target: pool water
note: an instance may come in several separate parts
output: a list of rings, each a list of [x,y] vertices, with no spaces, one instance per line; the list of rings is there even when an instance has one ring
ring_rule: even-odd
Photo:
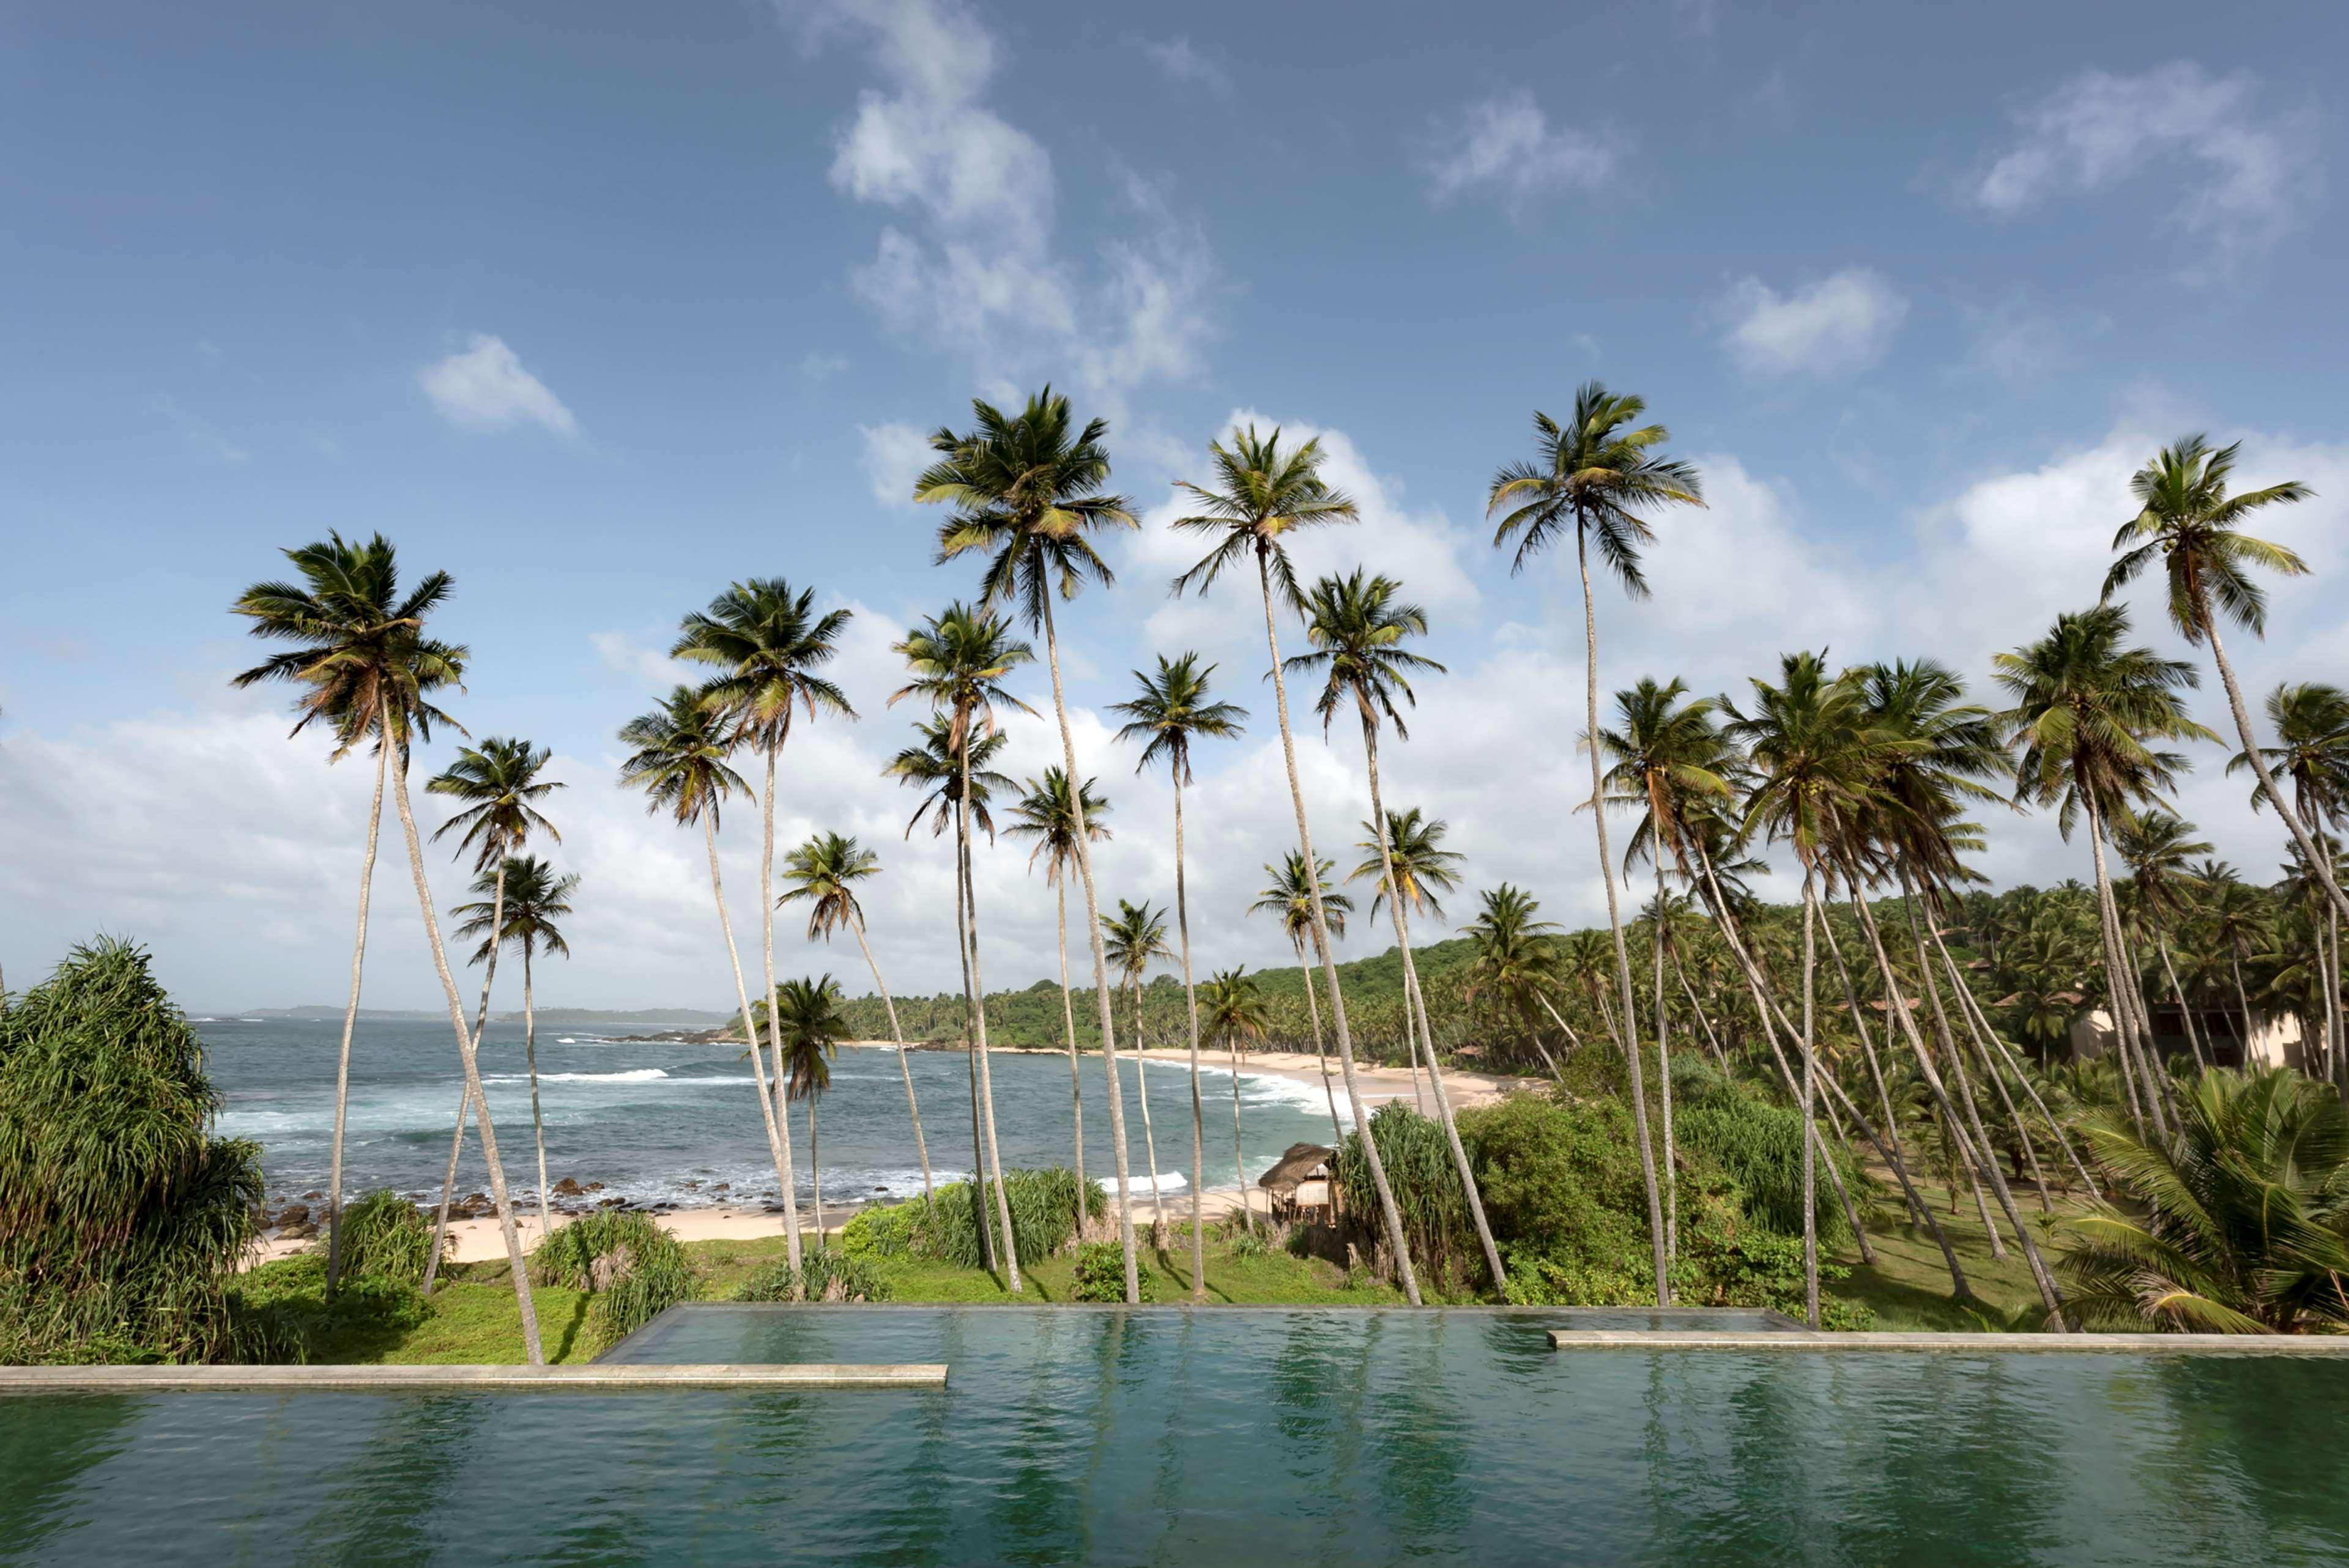
[[[37,1396],[0,1399],[0,1563],[2337,1563],[2349,1558],[2349,1361],[2064,1354],[1551,1351],[1547,1330],[1578,1325],[1562,1313],[876,1307],[681,1312],[623,1350],[653,1360],[947,1361],[944,1391]]]

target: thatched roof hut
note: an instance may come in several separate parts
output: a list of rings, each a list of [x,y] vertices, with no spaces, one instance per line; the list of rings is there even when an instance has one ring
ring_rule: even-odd
[[[1299,1186],[1309,1180],[1325,1179],[1329,1174],[1328,1165],[1336,1152],[1332,1147],[1303,1142],[1291,1146],[1277,1162],[1259,1178],[1259,1186],[1279,1197],[1293,1197]]]

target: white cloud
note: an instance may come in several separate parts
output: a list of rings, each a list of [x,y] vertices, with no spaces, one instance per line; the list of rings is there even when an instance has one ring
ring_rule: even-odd
[[[885,507],[910,511],[915,480],[934,459],[926,432],[905,422],[889,422],[875,426],[857,426],[863,444],[863,465],[874,500]]]
[[[510,346],[499,336],[475,332],[463,348],[418,370],[418,383],[437,412],[450,423],[471,429],[494,433],[529,423],[567,438],[578,434],[574,415],[541,379],[525,368]]]
[[[1733,318],[1723,342],[1733,361],[1748,376],[1773,378],[1801,375],[1835,376],[1863,370],[1878,361],[1906,316],[1909,303],[1884,277],[1869,269],[1854,266],[1782,295],[1751,275],[1733,284],[1723,303],[1723,314]]]
[[[1469,105],[1450,119],[1439,120],[1423,144],[1420,162],[1433,199],[1440,203],[1468,192],[1495,191],[1512,210],[1521,210],[1537,199],[1566,191],[1595,191],[1610,180],[1619,161],[1619,150],[1609,138],[1568,128],[1552,128],[1529,91],[1516,88]]]
[[[2013,218],[2064,196],[2086,196],[2143,176],[2168,182],[2178,194],[2166,220],[2205,242],[2219,266],[2264,250],[2299,223],[2301,211],[2323,185],[2314,124],[2305,114],[2273,115],[2257,79],[2242,73],[2218,77],[2193,62],[2179,61],[2133,76],[2085,70],[2013,116],[2018,133],[2010,147],[1965,183],[1961,194],[1970,203],[1998,218]]]
[[[1229,70],[1218,60],[1198,49],[1185,36],[1178,36],[1164,41],[1137,40],[1137,46],[1169,79],[1179,86],[1202,88],[1219,98],[1229,98],[1236,88]]]

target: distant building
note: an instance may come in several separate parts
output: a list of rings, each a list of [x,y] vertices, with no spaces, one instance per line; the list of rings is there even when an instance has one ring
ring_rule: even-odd
[[[2232,1009],[2196,1008],[2192,1025],[2217,1066],[2270,1068],[2287,1066],[2308,1069],[2308,1048],[2298,1016],[2289,1013],[2272,1015],[2252,1010],[2248,1041],[2242,1037],[2242,1015]],[[2077,1016],[2069,1026],[2072,1054],[2078,1057],[2099,1057],[2111,1050],[2116,1032],[2111,1015],[2100,1006]],[[2193,1057],[2194,1052],[2182,1010],[2172,1003],[2151,1006],[2154,1046],[2160,1056]]]

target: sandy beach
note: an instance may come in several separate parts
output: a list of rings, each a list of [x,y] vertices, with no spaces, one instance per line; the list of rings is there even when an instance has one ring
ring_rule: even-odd
[[[717,1205],[661,1211],[655,1216],[663,1227],[685,1242],[769,1239],[783,1233],[782,1213],[766,1208]],[[1445,1074],[1445,1085],[1455,1110],[1537,1086],[1537,1079],[1452,1070]],[[472,1263],[503,1258],[505,1247],[500,1224],[494,1217],[451,1221],[452,1261]],[[1241,1072],[1284,1078],[1319,1090],[1323,1082],[1319,1060],[1309,1052],[1252,1052],[1239,1064]],[[1413,1075],[1405,1068],[1357,1066],[1357,1082],[1367,1107],[1413,1097]],[[316,1240],[279,1237],[260,1242],[250,1258],[255,1264],[295,1255],[317,1243]],[[1201,1194],[1204,1210],[1211,1220],[1233,1212],[1240,1204],[1237,1187],[1211,1185]],[[534,1206],[525,1203],[517,1216],[525,1252],[538,1243],[541,1230]],[[1133,1196],[1136,1223],[1147,1223],[1154,1216],[1146,1174],[1135,1185]],[[1188,1220],[1192,1211],[1190,1193],[1185,1190],[1164,1193],[1167,1220]],[[1120,1054],[1187,1066],[1187,1049],[1161,1047]],[[864,1205],[826,1203],[827,1229],[835,1233]],[[1063,1056],[1065,1052],[1047,1047],[994,1047],[989,1054]],[[1230,1056],[1202,1047],[1202,1066],[1229,1069]],[[1346,1093],[1333,1056],[1329,1068],[1342,1111]],[[853,1041],[842,1045],[856,1048],[895,1049],[891,1041]],[[802,1205],[801,1221],[805,1230],[813,1229],[813,1209]],[[552,1221],[557,1228],[574,1216],[557,1212]]]

